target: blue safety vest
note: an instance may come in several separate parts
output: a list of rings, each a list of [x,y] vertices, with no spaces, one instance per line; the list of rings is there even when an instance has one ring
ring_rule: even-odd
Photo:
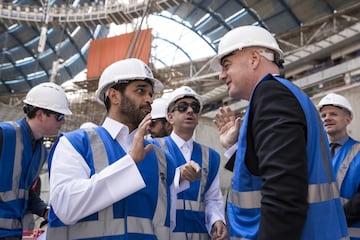
[[[287,80],[268,74],[261,82],[271,79],[275,79],[289,89],[295,96],[303,109],[307,124],[307,148],[308,170],[308,199],[309,205],[307,216],[302,235],[302,239],[307,240],[329,240],[342,239],[347,237],[347,230],[345,218],[340,200],[334,172],[329,157],[329,152],[326,134],[323,128],[316,126],[321,126],[321,121],[318,112],[309,98],[298,88]],[[239,135],[239,144],[237,152],[232,183],[232,187],[229,193],[226,207],[231,239],[257,239],[260,221],[261,193],[262,179],[258,176],[252,175],[248,170],[245,163],[245,155],[247,147],[247,131],[249,107],[251,106],[252,96],[251,96]]]
[[[24,120],[21,120],[16,122],[4,122],[0,123],[0,128],[2,129],[3,139],[2,151],[0,158],[0,237],[13,236],[22,236],[22,220],[26,213],[28,205],[28,196],[29,190],[40,171],[47,157],[47,152],[43,144],[38,144],[33,152],[31,139],[25,125]]]
[[[360,143],[350,138],[346,142],[336,153],[333,158],[333,164],[336,174],[337,182],[340,188],[340,195],[343,205],[350,200],[358,191],[360,184],[360,179],[359,175],[360,171]],[[360,240],[360,220],[351,225],[348,229],[351,240]]]
[[[220,159],[220,155],[214,150],[204,145],[202,145],[194,141],[193,144],[193,149],[191,159],[199,164],[202,172],[201,179],[190,183],[190,187],[184,191],[178,194],[176,217],[176,227],[173,232],[172,239],[175,240],[182,240],[187,239],[202,240],[209,239],[209,235],[205,223],[205,214],[204,195],[211,185],[216,176],[217,172],[219,171]],[[176,161],[177,166],[180,166],[186,163],[185,158],[176,144],[168,135],[167,137],[156,139],[160,147],[169,152]]]
[[[47,239],[52,240],[89,239],[100,239],[104,240],[117,239],[138,240],[136,239],[153,240],[170,240],[170,186],[173,181],[175,170],[175,163],[158,148],[155,145],[152,150],[148,152],[144,160],[137,164],[137,166],[145,182],[146,187],[134,193],[106,208],[83,219],[72,225],[65,226],[55,214],[52,208],[50,210],[49,223],[49,227],[47,231]],[[92,175],[100,171],[110,164],[118,160],[126,154],[118,142],[112,138],[106,130],[102,127],[98,127],[93,130],[78,130],[68,133],[63,134],[83,157],[90,168]],[[51,169],[51,154],[49,160]],[[149,143],[145,139],[145,145]]]

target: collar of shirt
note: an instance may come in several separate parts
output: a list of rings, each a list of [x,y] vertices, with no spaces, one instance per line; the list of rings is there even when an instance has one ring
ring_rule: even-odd
[[[170,135],[170,136],[182,152],[184,156],[183,147],[184,146],[186,146],[191,154],[193,150],[193,139],[189,139],[188,141],[185,141],[180,137],[173,131]],[[188,160],[190,159],[185,159]]]
[[[129,135],[129,128],[125,125],[119,122],[108,117],[107,117],[102,125],[108,132],[110,134],[112,138],[117,140],[120,145],[124,148],[124,150],[128,152],[130,148],[135,134],[137,130],[135,130],[131,133]]]
[[[331,142],[329,141],[330,144],[333,143],[341,144],[339,145],[342,146],[349,140],[349,137],[346,133],[346,135],[337,141],[333,142]]]
[[[43,142],[43,138],[38,139],[36,140],[34,136],[33,132],[29,124],[26,119],[27,118],[24,118],[20,120],[23,125],[23,127],[24,125],[27,132],[30,137],[32,145],[32,149],[34,150],[37,144],[42,144]]]

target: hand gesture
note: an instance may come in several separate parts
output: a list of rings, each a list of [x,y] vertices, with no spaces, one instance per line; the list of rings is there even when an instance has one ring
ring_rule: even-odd
[[[201,175],[201,169],[199,165],[195,162],[191,160],[190,161],[180,167],[180,181],[184,180],[193,181],[200,179]]]
[[[219,111],[216,115],[214,121],[213,121],[220,133],[220,142],[222,146],[226,149],[230,148],[232,145],[236,143],[238,139],[241,122],[241,118],[236,118],[234,112],[229,108],[231,107],[225,107],[227,108],[220,107]]]
[[[225,239],[228,235],[228,231],[226,226],[223,222],[219,220],[220,221],[216,221],[212,226],[211,232],[212,238],[210,239],[217,240],[221,240]]]
[[[151,121],[151,115],[149,114],[145,116],[145,117],[139,125],[138,128],[137,132],[135,133],[133,141],[129,154],[136,163],[138,163],[142,161],[147,153],[149,151],[152,149],[152,145],[150,144],[144,147],[144,137],[146,133],[149,128]]]

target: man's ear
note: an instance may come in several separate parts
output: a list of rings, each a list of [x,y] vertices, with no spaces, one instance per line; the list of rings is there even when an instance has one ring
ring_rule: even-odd
[[[111,87],[108,91],[108,97],[110,100],[112,104],[119,105],[121,104],[121,93],[119,91],[112,88]]]
[[[43,110],[39,109],[35,112],[35,118],[39,119],[40,120],[44,119],[43,118],[46,114]]]
[[[348,126],[352,121],[352,115],[351,117],[350,113],[346,113],[345,120]]]
[[[168,119],[167,119],[170,124],[173,125],[174,121],[173,120],[173,113],[170,112],[168,113],[167,114]]]
[[[259,52],[255,50],[254,49],[251,53],[251,65],[253,68],[253,69],[257,68],[261,60],[261,56]]]

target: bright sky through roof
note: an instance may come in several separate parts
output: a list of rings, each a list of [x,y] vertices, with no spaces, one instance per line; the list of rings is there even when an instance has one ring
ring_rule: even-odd
[[[156,15],[151,15],[142,22],[142,29],[151,28],[153,37],[151,55],[155,68],[162,68],[178,64],[197,60],[214,55],[215,53],[213,49],[199,36],[188,28],[172,20]],[[109,37],[115,36],[133,31],[137,26],[132,26],[128,24],[124,24],[119,26],[111,23]],[[177,18],[177,21],[182,21],[176,16],[172,16],[167,12],[163,12],[162,15],[169,17]],[[137,23],[140,24],[140,18]]]

